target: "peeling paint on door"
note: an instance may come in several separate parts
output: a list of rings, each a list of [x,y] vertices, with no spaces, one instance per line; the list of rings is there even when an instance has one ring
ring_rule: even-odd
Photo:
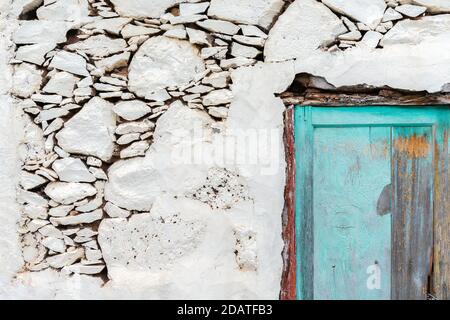
[[[442,298],[449,298],[450,285],[450,255],[449,156],[448,133],[450,118],[450,107],[296,107],[295,113],[296,181],[297,297],[301,299],[426,299],[429,294]]]

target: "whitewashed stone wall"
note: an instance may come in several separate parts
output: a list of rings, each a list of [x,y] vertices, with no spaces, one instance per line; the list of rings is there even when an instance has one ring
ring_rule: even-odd
[[[285,163],[282,139],[284,106],[278,95],[286,91],[298,73],[310,73],[324,89],[353,86],[388,87],[397,89],[436,92],[450,91],[450,8],[446,0],[367,0],[355,2],[335,0],[239,0],[110,0],[0,0],[0,108],[1,167],[0,256],[9,258],[0,263],[0,297],[5,298],[257,298],[278,299],[283,264],[281,226],[284,203]]]

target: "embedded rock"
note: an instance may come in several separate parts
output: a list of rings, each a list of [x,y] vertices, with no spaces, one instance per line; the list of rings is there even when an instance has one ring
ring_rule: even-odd
[[[200,137],[206,141],[208,138],[206,129],[212,121],[208,115],[201,111],[191,109],[179,103],[174,103],[158,120],[154,136],[154,142],[144,158],[137,158],[115,162],[109,169],[108,174],[109,180],[105,187],[105,199],[124,209],[131,210],[147,211],[151,209],[153,203],[158,196],[165,192],[196,189],[205,179],[208,168],[188,162],[183,162],[183,158],[171,158],[183,150],[191,148],[194,141],[189,140],[195,128],[204,128],[206,136]],[[203,140],[196,137],[195,143],[199,143]],[[180,143],[183,139],[187,139],[186,143]],[[173,159],[171,162],[166,159]]]
[[[219,20],[209,19],[208,20],[195,22],[197,25],[205,29],[206,30],[213,32],[222,33],[228,35],[234,35],[239,32],[240,27],[231,22]]]
[[[406,20],[400,21],[391,29],[387,32],[379,44],[384,47],[398,45],[415,45],[423,42],[441,38],[441,36],[444,42],[446,37],[450,38],[450,14],[445,15],[427,16],[417,20]]]
[[[89,17],[89,6],[87,0],[56,0],[47,5],[41,7],[35,12],[39,20],[64,21],[74,22],[76,24],[81,24],[92,21],[93,17]]]
[[[211,17],[231,21],[233,22],[260,26],[267,29],[271,24],[276,16],[281,10],[284,4],[283,0],[212,0],[207,14]]]
[[[386,8],[386,4],[384,0],[360,0],[356,1],[340,0],[320,0],[327,6],[338,13],[346,15],[366,25],[372,29],[376,28],[382,19]]]
[[[60,95],[66,97],[72,97],[74,89],[76,84],[79,80],[79,78],[70,73],[66,72],[58,72],[51,77],[49,81],[42,90],[47,93],[52,93]]]
[[[440,13],[450,13],[450,2],[447,0],[400,0],[401,3],[410,3],[426,7],[428,12],[435,14]]]
[[[85,249],[79,248],[72,251],[53,256],[47,258],[46,260],[49,265],[54,268],[62,268],[62,267],[70,265],[81,259],[84,255],[84,250]]]
[[[406,16],[411,17],[417,17],[422,14],[426,11],[426,7],[413,5],[405,4],[406,5],[401,5],[395,8],[395,10]]]
[[[15,67],[13,78],[12,88],[11,92],[15,95],[22,98],[28,98],[38,90],[39,90],[42,82],[42,70],[39,70],[36,66],[27,63],[23,63]]]
[[[281,61],[311,55],[321,46],[325,46],[333,42],[339,35],[347,32],[347,29],[340,19],[329,9],[324,5],[314,0],[295,0],[280,17],[270,32],[266,42],[264,54],[266,61]]]
[[[134,18],[158,18],[169,8],[183,1],[180,0],[159,0],[155,1],[141,0],[111,0],[111,2],[114,6],[115,10],[122,16]]]
[[[114,112],[122,118],[126,120],[131,121],[141,118],[147,114],[151,112],[151,108],[145,103],[141,101],[137,100],[130,100],[128,101],[123,101],[116,104],[113,108]]]
[[[77,54],[64,51],[59,51],[53,58],[48,68],[55,68],[62,71],[66,71],[78,75],[85,76],[89,76],[89,72],[87,70],[87,64],[84,58]]]
[[[92,36],[85,40],[68,45],[66,49],[74,51],[79,51],[91,56],[99,58],[122,52],[124,51],[127,46],[126,40],[120,39],[113,39],[104,35],[95,35],[97,36]]]
[[[15,59],[40,65],[44,63],[45,59],[45,55],[56,47],[56,43],[52,42],[45,42],[29,45],[20,46],[16,52]]]
[[[71,204],[75,202],[83,199],[87,197],[95,195],[97,191],[92,185],[85,183],[75,183],[57,182],[49,183],[45,189],[45,193],[53,200],[59,203],[64,204]]]
[[[52,21],[26,20],[22,21],[20,25],[16,31],[13,36],[13,41],[17,44],[27,44],[50,43],[61,43],[66,41],[66,33],[71,29],[71,23]]]
[[[161,89],[168,87],[185,85],[191,81],[199,73],[203,72],[205,68],[203,60],[198,56],[198,49],[188,42],[162,36],[151,38],[144,43],[133,57],[129,67],[129,90],[141,97],[146,97]]]
[[[99,209],[94,211],[86,213],[82,213],[75,215],[71,215],[63,217],[54,217],[50,218],[50,222],[56,226],[61,225],[66,226],[91,223],[98,220],[102,219],[103,215],[103,213],[101,209]]]
[[[64,182],[91,182],[95,181],[95,177],[89,172],[86,166],[80,159],[76,158],[66,157],[68,158],[59,159],[53,162],[52,166],[53,170],[57,173],[60,180]]]
[[[65,123],[64,127],[56,136],[58,143],[66,152],[86,155],[98,157],[104,161],[108,161],[112,157],[114,146],[114,133],[116,126],[116,118],[113,109],[113,104],[98,97],[94,97],[73,117]]]

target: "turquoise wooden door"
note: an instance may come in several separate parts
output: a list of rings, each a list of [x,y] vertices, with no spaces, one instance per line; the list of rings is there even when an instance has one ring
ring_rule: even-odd
[[[438,175],[444,171],[448,178],[448,135],[450,112],[448,107],[419,108],[415,107],[296,107],[295,112],[296,167],[297,294],[299,299],[425,299],[429,290],[433,257],[433,217],[443,204],[434,198],[448,197],[448,189],[435,191],[436,187],[442,180]]]

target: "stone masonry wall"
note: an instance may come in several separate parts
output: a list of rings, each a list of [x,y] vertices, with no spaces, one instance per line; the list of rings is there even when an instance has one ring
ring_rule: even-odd
[[[2,110],[7,110],[10,121],[0,125],[0,136],[10,142],[4,153],[10,155],[9,165],[0,171],[11,179],[3,188],[17,187],[16,197],[5,198],[0,220],[3,224],[1,240],[8,244],[2,253],[13,256],[0,273],[1,297],[160,298],[278,298],[283,264],[282,218],[285,165],[282,139],[284,106],[279,96],[290,87],[296,75],[308,74],[308,86],[324,90],[339,90],[343,88],[388,88],[412,91],[446,92],[450,90],[450,13],[449,1],[429,0],[367,0],[355,2],[336,0],[210,0],[23,0],[15,1],[1,0],[0,5],[0,79],[4,78]]]

